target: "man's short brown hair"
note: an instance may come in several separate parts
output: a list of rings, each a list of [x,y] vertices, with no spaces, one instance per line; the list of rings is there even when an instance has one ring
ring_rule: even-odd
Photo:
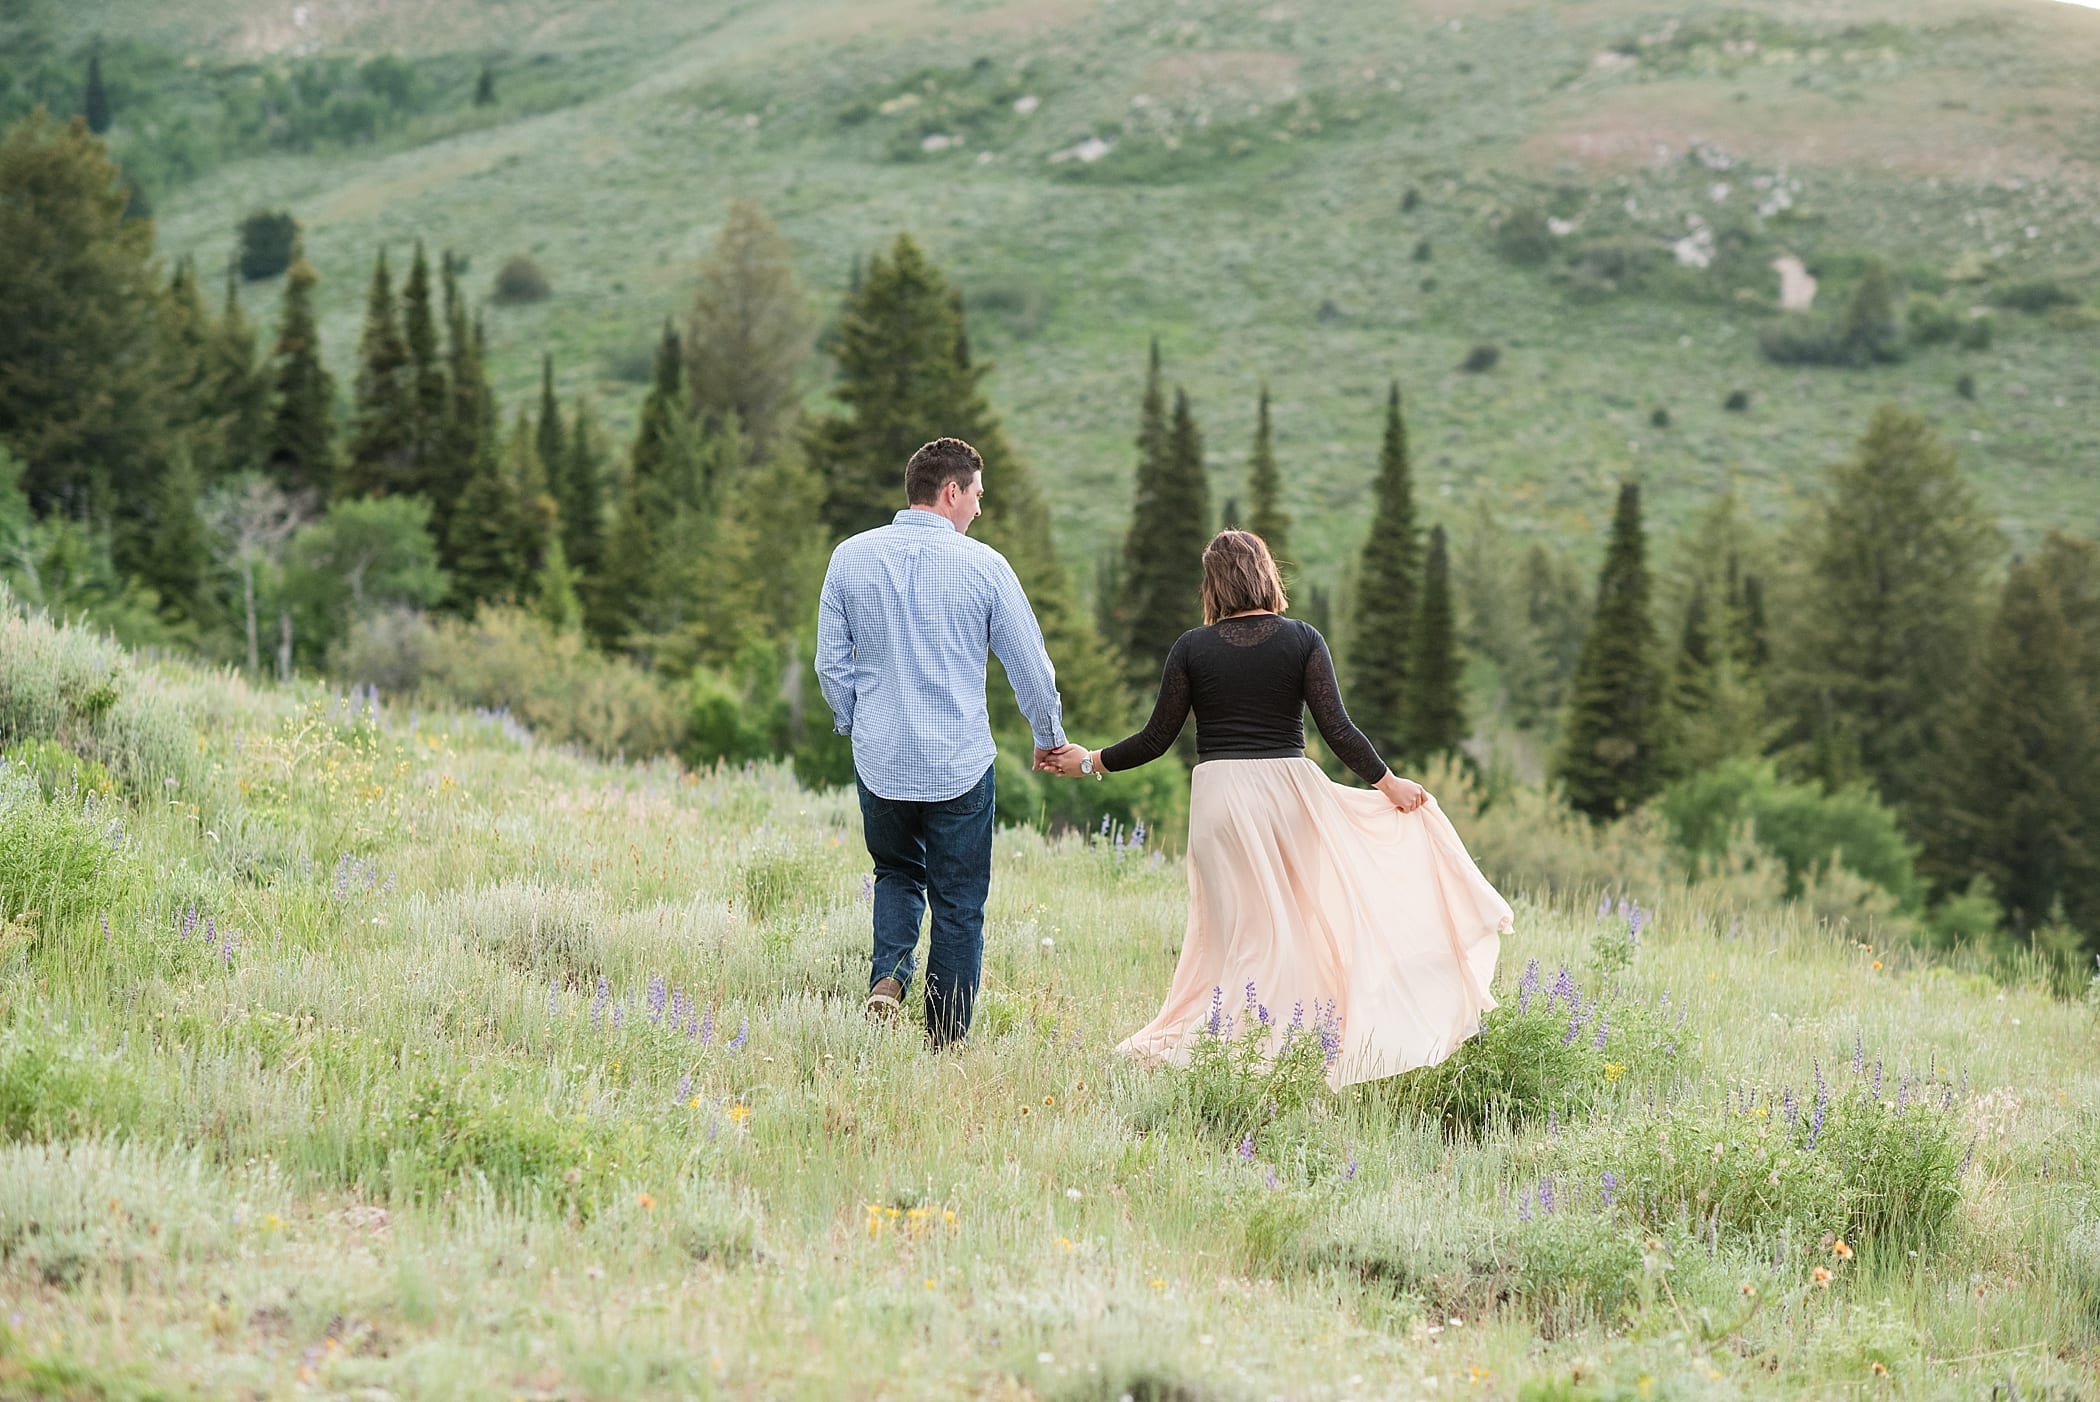
[[[967,489],[973,477],[984,469],[981,455],[969,443],[955,437],[941,437],[925,444],[914,453],[905,470],[905,484],[908,503],[912,505],[932,505],[939,499],[947,483],[953,481]]]
[[[1280,613],[1287,611],[1287,599],[1277,566],[1262,538],[1251,532],[1230,528],[1217,534],[1204,552],[1201,594],[1206,625],[1234,614],[1264,610]]]

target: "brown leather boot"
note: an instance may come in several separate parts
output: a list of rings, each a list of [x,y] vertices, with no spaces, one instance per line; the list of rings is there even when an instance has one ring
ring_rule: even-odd
[[[865,1012],[874,1021],[886,1023],[896,1020],[902,1010],[901,1000],[903,991],[900,981],[893,977],[885,976],[875,982],[865,1002]]]

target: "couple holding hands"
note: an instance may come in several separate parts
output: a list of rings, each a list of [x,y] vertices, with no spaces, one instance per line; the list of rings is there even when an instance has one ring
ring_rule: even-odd
[[[1191,777],[1186,936],[1162,1009],[1119,1048],[1147,1059],[1184,1062],[1193,1039],[1217,1030],[1220,999],[1313,1014],[1328,1045],[1328,1081],[1337,1088],[1440,1061],[1478,1029],[1511,910],[1473,863],[1447,818],[1420,785],[1392,773],[1345,712],[1326,642],[1312,626],[1287,617],[1283,582],[1263,540],[1244,530],[1221,531],[1203,553],[1203,627],[1185,633],[1169,652],[1152,716],[1140,732],[1097,751],[1067,742],[1052,665],[1028,600],[1003,556],[967,535],[985,491],[981,456],[962,439],[939,438],[918,449],[904,470],[907,505],[889,524],[846,539],[833,551],[820,597],[816,669],[838,733],[850,737],[875,890],[869,1014],[896,1017],[913,976],[920,924],[932,909],[924,994],[927,1032],[936,1047],[966,1038],[980,977],[995,812],[993,754],[985,687],[988,652],[1000,658],[1034,735],[1036,768],[1083,780],[1139,767],[1165,754],[1194,712],[1198,758]],[[1336,785],[1304,753],[1303,714],[1309,709],[1328,748],[1372,789]],[[1279,1014],[1260,1018],[1278,1040],[1292,1034]]]

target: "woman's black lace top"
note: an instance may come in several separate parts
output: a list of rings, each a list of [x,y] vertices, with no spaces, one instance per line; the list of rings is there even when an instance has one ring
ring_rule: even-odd
[[[1367,783],[1376,784],[1388,771],[1372,745],[1350,720],[1339,694],[1332,658],[1321,634],[1309,624],[1270,613],[1228,619],[1181,635],[1168,655],[1154,712],[1142,731],[1102,751],[1101,765],[1112,773],[1139,767],[1161,756],[1174,744],[1192,708],[1196,717],[1198,759],[1302,757],[1305,741],[1302,713],[1309,708],[1328,747]]]

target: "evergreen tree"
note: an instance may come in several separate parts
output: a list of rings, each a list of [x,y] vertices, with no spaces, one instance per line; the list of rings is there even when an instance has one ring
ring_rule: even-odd
[[[636,436],[630,452],[630,462],[644,505],[667,513],[677,506],[696,507],[702,499],[704,484],[699,481],[692,462],[688,401],[681,336],[667,319],[656,352],[652,384],[641,408]]]
[[[1291,519],[1281,503],[1281,483],[1273,447],[1269,392],[1265,381],[1260,388],[1256,430],[1250,463],[1248,529],[1262,538],[1288,577],[1293,571],[1285,562],[1290,560],[1289,534]]]
[[[731,203],[723,230],[701,267],[686,346],[694,410],[718,424],[735,417],[754,455],[767,456],[777,442],[795,403],[797,383],[811,355],[815,325],[806,292],[794,275],[790,245],[756,204],[740,200]]]
[[[1421,594],[1421,610],[1412,630],[1408,688],[1401,701],[1405,746],[1401,753],[1411,762],[1421,764],[1438,757],[1459,755],[1467,733],[1461,695],[1463,663],[1458,653],[1447,541],[1443,528],[1437,525],[1429,534]]]
[[[1927,868],[1944,889],[1978,875],[1990,879],[2011,929],[2026,937],[2059,918],[2082,930],[2090,947],[2100,949],[2100,761],[2100,691],[2081,665],[2085,648],[2066,610],[2066,598],[2048,563],[2032,559],[2016,564],[2005,582],[1994,619],[1984,638],[1980,668],[1957,715],[1946,767],[1927,787],[1937,798],[1927,822]],[[2100,566],[2087,573],[2100,593]]]
[[[178,617],[205,622],[207,595],[205,584],[213,550],[199,509],[202,487],[187,443],[177,438],[166,467],[161,471],[149,529],[144,534],[140,576],[160,595],[164,608]]]
[[[561,477],[565,472],[568,444],[559,404],[555,394],[551,353],[543,353],[541,396],[535,434],[535,445],[539,459],[554,484],[553,494],[558,506],[566,490],[561,485]]]
[[[513,435],[508,454],[484,450],[450,520],[451,534],[446,544],[453,589],[452,605],[467,614],[479,603],[515,599],[527,594],[537,566],[533,550],[535,534],[531,504],[526,495],[526,482],[531,478],[531,437],[521,418],[521,432]]]
[[[447,402],[440,450],[424,477],[432,508],[432,529],[440,544],[443,564],[449,571],[458,568],[450,547],[454,539],[453,520],[470,484],[493,451],[488,432],[493,403],[477,341],[457,284],[460,266],[449,251],[441,256],[441,281],[446,339],[446,372]]]
[[[150,223],[124,220],[126,197],[120,172],[102,143],[77,122],[60,126],[40,111],[0,134],[0,382],[0,438],[25,465],[23,486],[36,512],[99,516],[142,504],[136,491],[163,452],[166,436],[165,369],[156,328],[163,298]]]
[[[1621,489],[1606,557],[1599,577],[1595,609],[1574,677],[1554,774],[1572,808],[1600,823],[1638,807],[1659,789],[1663,778],[1658,739],[1662,686],[1653,661],[1654,640],[1649,608],[1651,584],[1646,563],[1638,485],[1626,482]]]
[[[1956,456],[1923,418],[1892,407],[1878,409],[1853,458],[1831,469],[1819,508],[1803,520],[1803,536],[1791,553],[1806,563],[1799,600],[1789,610],[1769,686],[1791,766],[1835,788],[1862,776],[1912,825],[1929,816],[1922,783],[1944,760],[1946,718],[1967,673],[1984,617],[1983,573],[1997,546],[1997,533],[1961,474]]]
[[[1363,552],[1348,650],[1348,682],[1354,719],[1381,753],[1406,753],[1400,709],[1409,681],[1407,666],[1412,650],[1411,629],[1415,616],[1419,558],[1408,446],[1398,384],[1390,386],[1378,473],[1374,483],[1374,515]]]
[[[237,294],[238,280],[229,274],[224,306],[204,345],[203,401],[205,416],[213,426],[210,458],[200,466],[203,475],[215,480],[256,470],[267,460],[270,438],[271,383],[257,361],[256,333],[244,312]]]
[[[105,86],[98,52],[90,54],[87,71],[83,104],[84,118],[89,131],[98,136],[106,134],[112,125],[111,105]]]
[[[1156,336],[1151,341],[1136,444],[1138,451],[1130,529],[1122,555],[1125,565],[1121,594],[1110,602],[1112,616],[1118,627],[1112,635],[1122,643],[1131,684],[1140,694],[1157,683],[1165,654],[1139,650],[1135,631],[1138,619],[1150,612],[1150,603],[1139,591],[1150,586],[1150,578],[1139,568],[1165,524],[1161,502],[1161,485],[1167,472],[1169,428],[1159,341]]]
[[[620,499],[607,534],[603,564],[590,579],[584,596],[586,629],[596,643],[609,650],[626,647],[639,630],[638,616],[658,584],[654,568],[659,546],[657,522],[659,513],[638,501],[644,490],[630,463],[622,473]]]
[[[494,105],[497,100],[495,77],[492,64],[484,63],[479,75],[473,100],[476,107],[483,107]]]
[[[1877,257],[1869,259],[1844,313],[1840,331],[1842,351],[1846,358],[1857,364],[1893,361],[1900,356],[1900,332],[1896,317],[1894,283],[1885,261]]]
[[[275,408],[269,437],[268,470],[272,479],[286,493],[328,495],[335,478],[332,438],[333,380],[322,365],[312,298],[319,278],[310,264],[300,257],[287,273],[280,329],[274,353]]]
[[[1744,670],[1753,674],[1761,671],[1770,660],[1770,647],[1765,609],[1763,579],[1757,574],[1744,574],[1731,611],[1732,637],[1735,654]]]
[[[1183,631],[1202,625],[1202,555],[1210,540],[1208,489],[1201,436],[1186,392],[1176,388],[1160,472],[1154,484],[1148,530],[1140,550],[1126,556],[1133,608],[1130,649],[1132,668],[1138,668],[1142,660],[1149,675],[1139,694],[1156,689],[1165,658]]]
[[[411,480],[413,390],[407,347],[401,333],[384,249],[377,257],[369,291],[355,386],[354,420],[348,454],[338,489],[342,495],[386,496],[414,490],[417,484]]]
[[[578,578],[567,562],[560,535],[550,537],[543,561],[532,585],[533,612],[557,632],[566,634],[578,631],[582,627],[583,607],[578,589]]]
[[[421,241],[417,242],[409,276],[403,287],[401,305],[403,337],[407,354],[409,394],[407,470],[403,488],[435,502],[446,477],[442,464],[450,446],[448,440],[450,394],[439,340],[428,261]]]
[[[560,460],[563,469],[555,484],[565,556],[581,580],[587,582],[597,575],[603,559],[604,515],[602,478],[603,459],[588,400],[578,399],[571,419],[569,441]]]

